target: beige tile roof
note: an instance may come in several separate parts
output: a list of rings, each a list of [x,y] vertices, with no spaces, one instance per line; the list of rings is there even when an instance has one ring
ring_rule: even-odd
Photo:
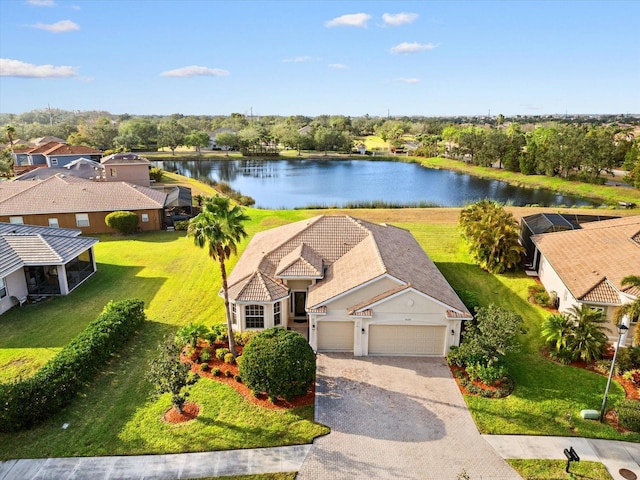
[[[469,312],[439,271],[422,249],[410,232],[393,226],[374,224],[348,216],[318,216],[311,219],[293,223],[257,234],[253,237],[229,277],[229,285],[243,285],[251,274],[257,270],[270,277],[274,276],[283,259],[294,258],[305,244],[322,259],[326,269],[324,277],[309,289],[307,304],[310,309],[320,308],[324,303],[370,281],[389,275],[403,285],[411,284],[413,288],[468,316]]]
[[[275,272],[276,277],[295,277],[322,278],[323,272],[323,264],[322,257],[316,253],[313,249],[304,243],[301,243],[297,248],[293,250],[287,255],[281,259]]]
[[[289,293],[289,289],[261,272],[256,271],[243,282],[239,282],[229,288],[229,296],[239,302],[272,302],[287,297]]]
[[[584,302],[610,304],[620,304],[620,298],[619,291],[604,278],[581,298]]]
[[[163,208],[166,197],[165,193],[145,187],[137,186],[124,182],[95,182],[67,175],[59,174],[43,180],[37,180],[25,182],[0,182],[0,215],[19,215],[109,211],[158,209]]]
[[[532,237],[539,250],[549,262],[576,299],[588,301],[587,298],[606,300],[613,300],[611,288],[622,291],[621,281],[626,275],[640,275],[640,243],[636,239],[640,232],[640,215],[583,224],[582,229],[538,235]],[[616,300],[613,304],[618,304],[620,300]],[[605,287],[604,279],[608,280]]]
[[[140,164],[149,165],[150,161],[146,158],[136,154],[128,152],[130,153],[123,153],[113,154],[102,158],[100,161],[101,164],[116,165]]]

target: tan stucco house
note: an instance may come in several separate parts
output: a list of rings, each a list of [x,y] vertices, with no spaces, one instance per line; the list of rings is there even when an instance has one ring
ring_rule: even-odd
[[[112,231],[105,223],[105,216],[112,212],[122,210],[137,213],[140,231],[162,230],[164,219],[164,210],[167,194],[161,191],[124,182],[98,182],[63,174],[57,174],[42,180],[0,182],[0,222],[80,229],[84,233],[111,233]]]
[[[547,233],[531,237],[535,247],[534,265],[538,265],[537,273],[546,290],[558,299],[558,311],[565,312],[575,306],[586,305],[603,310],[611,321],[617,307],[635,300],[640,297],[640,289],[621,285],[621,280],[627,275],[640,275],[640,215],[582,224],[580,229]],[[632,326],[627,338],[633,338],[633,330],[638,319],[626,319],[625,324]],[[617,342],[617,333],[609,321],[609,338]]]
[[[347,216],[327,216],[323,215],[258,233],[252,239],[229,276],[228,283],[234,328],[239,331],[260,329],[276,326],[296,330],[306,336],[314,350],[353,352],[355,356],[378,355],[445,355],[450,346],[459,344],[461,323],[473,317],[409,231],[389,225],[372,223]]]
[[[102,158],[100,162],[104,169],[104,178],[109,182],[126,182],[146,187],[150,186],[150,180],[149,171],[151,164],[149,160],[139,155],[130,152],[126,153],[119,153],[110,155]]]

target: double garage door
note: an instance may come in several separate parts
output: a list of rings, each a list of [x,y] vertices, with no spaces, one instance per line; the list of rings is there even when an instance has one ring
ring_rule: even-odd
[[[446,327],[442,326],[407,325],[371,325],[369,329],[369,355],[444,355]]]
[[[442,326],[407,325],[371,325],[369,329],[368,350],[369,355],[444,355],[446,327]],[[318,351],[344,351],[349,352],[353,351],[354,339],[354,322],[325,322],[319,321],[318,326]]]

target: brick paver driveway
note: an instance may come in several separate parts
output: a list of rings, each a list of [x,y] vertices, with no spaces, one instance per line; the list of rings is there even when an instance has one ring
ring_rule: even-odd
[[[349,354],[319,354],[315,419],[331,428],[331,434],[316,440],[298,475],[298,479],[416,479],[455,480],[464,470],[472,480],[486,479],[501,480],[521,478],[493,449],[479,434],[445,362],[443,358],[393,357],[367,357],[355,358]]]

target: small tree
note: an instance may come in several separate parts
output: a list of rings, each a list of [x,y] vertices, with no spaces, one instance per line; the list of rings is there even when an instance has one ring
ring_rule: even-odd
[[[239,373],[244,383],[255,393],[266,393],[271,400],[280,397],[288,399],[294,396],[305,394],[315,379],[316,362],[315,355],[306,339],[296,332],[275,327],[263,331],[255,335],[245,347],[239,365]]]
[[[151,179],[158,183],[162,181],[164,172],[161,168],[153,167],[149,169],[149,173],[150,179]]]
[[[198,376],[190,373],[190,365],[180,361],[180,353],[181,347],[174,342],[172,338],[167,338],[157,346],[160,353],[158,357],[150,362],[148,371],[145,377],[154,385],[156,395],[167,393],[171,393],[171,403],[176,410],[181,414],[184,405],[189,394],[188,387],[192,385],[198,380]]]
[[[105,220],[106,225],[111,228],[122,234],[131,234],[135,232],[138,226],[138,217],[136,213],[128,211],[116,211],[106,215]]]
[[[187,344],[194,348],[196,347],[199,338],[203,338],[209,333],[209,329],[203,324],[198,324],[190,323],[190,324],[179,329],[175,337],[175,342],[181,347]]]

